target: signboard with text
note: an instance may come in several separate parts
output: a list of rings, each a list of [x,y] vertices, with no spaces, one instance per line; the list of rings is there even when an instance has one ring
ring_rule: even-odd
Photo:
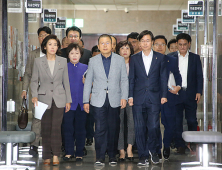
[[[42,0],[26,0],[26,13],[42,13]]]
[[[189,25],[186,23],[182,23],[182,19],[180,18],[181,19],[177,19],[177,30],[180,31],[187,31],[189,29]]]
[[[193,16],[188,16],[188,10],[183,10],[182,9],[181,14],[182,23],[195,23],[195,17]]]
[[[204,14],[204,2],[203,0],[201,1],[188,1],[188,15],[191,16],[203,16]]]
[[[56,23],[57,21],[57,9],[44,9],[43,12],[44,13],[43,18],[43,22],[50,23]]]
[[[214,8],[214,2],[215,1],[211,0],[209,2],[209,16],[213,16]],[[221,16],[221,10],[222,12],[221,4],[221,0],[219,0],[218,3],[218,16]]]
[[[28,16],[28,22],[37,22],[37,14],[35,13],[29,13]]]
[[[173,25],[172,30],[172,34],[173,36],[177,36],[179,34],[184,32],[182,31],[178,31],[177,29],[177,25]]]
[[[66,17],[59,17],[58,16],[57,21],[55,24],[55,28],[58,29],[65,29],[66,27]]]
[[[11,13],[21,13],[23,8],[23,1],[21,0],[7,0],[8,12]]]

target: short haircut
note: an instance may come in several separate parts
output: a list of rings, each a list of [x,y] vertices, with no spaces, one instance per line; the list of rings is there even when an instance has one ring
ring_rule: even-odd
[[[154,37],[154,41],[158,39],[163,39],[164,40],[166,45],[167,45],[167,40],[165,36],[163,35],[158,35]],[[154,43],[154,42],[153,41],[153,43]]]
[[[113,37],[116,41],[116,45],[117,43],[117,38],[115,36],[111,35],[109,36]]]
[[[79,50],[82,58],[83,52],[83,48],[79,46],[79,45],[75,43],[70,43],[72,44],[69,44],[66,50],[68,55],[69,55],[70,51],[72,51],[73,49],[77,49],[75,50],[79,49]]]
[[[139,33],[135,32],[131,32],[127,37],[127,41],[129,38],[134,39],[138,39]]]
[[[191,38],[192,37],[188,34],[184,33],[181,33],[176,36],[176,39],[177,43],[180,39],[184,39],[188,41],[188,43],[192,41]]]
[[[170,49],[170,45],[177,42],[177,40],[176,39],[172,39],[168,42],[167,46],[169,50]]]
[[[151,31],[145,30],[143,31],[139,34],[138,38],[139,42],[143,37],[143,36],[148,35],[150,35],[152,41],[154,38],[153,33]]]
[[[44,27],[40,27],[37,31],[38,37],[41,31],[43,31],[47,33],[47,34],[51,34],[51,29],[49,27],[45,26]]]
[[[119,51],[120,53],[120,48],[124,46],[127,46],[127,44],[130,48],[130,56],[134,54],[134,50],[132,44],[126,40],[124,41],[120,41],[117,45],[116,49],[116,53],[120,55]]]
[[[84,46],[84,42],[83,39],[80,39],[80,41],[81,41],[83,46]]]
[[[77,27],[76,26],[72,26],[72,27],[67,28],[66,33],[66,38],[68,35],[69,31],[75,31],[79,32],[79,36],[81,36],[78,38],[81,38],[82,34],[81,30]]]
[[[100,52],[100,51],[97,45],[96,45],[92,47],[91,53],[93,54],[93,52]]]
[[[46,37],[44,39],[41,45],[41,49],[44,54],[47,54],[46,49],[43,48],[45,48],[47,44],[50,39],[53,39],[57,41],[57,44],[58,48],[56,53],[57,55],[61,55],[61,50],[60,52],[61,46],[60,42],[56,35],[52,34],[50,35],[49,35]]]
[[[98,44],[99,44],[99,40],[104,37],[108,37],[111,41],[112,44],[112,39],[110,35],[106,34],[103,34],[99,36],[98,40]]]
[[[65,36],[62,40],[62,45],[64,45],[64,43],[66,39],[66,38]]]

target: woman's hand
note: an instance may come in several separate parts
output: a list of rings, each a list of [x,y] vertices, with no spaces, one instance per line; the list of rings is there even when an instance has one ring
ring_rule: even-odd
[[[71,104],[70,103],[66,103],[65,110],[65,112],[68,112],[70,110],[71,106]]]
[[[33,97],[32,100],[33,105],[34,103],[34,107],[38,106],[38,98],[37,97]]]

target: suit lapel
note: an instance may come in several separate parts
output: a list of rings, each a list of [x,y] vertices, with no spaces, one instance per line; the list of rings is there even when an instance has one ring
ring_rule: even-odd
[[[46,56],[42,57],[42,65],[44,69],[45,69],[47,74],[48,74],[50,78],[53,78],[51,73],[49,67]]]
[[[138,59],[138,63],[140,64],[141,68],[147,77],[147,74],[145,68],[145,67],[142,56],[142,52],[140,52]]]
[[[56,56],[54,69],[53,74],[53,78],[54,78],[57,72],[61,66],[60,59],[58,56]]]
[[[191,69],[193,61],[193,59],[190,54],[189,52],[188,57],[188,62],[187,75],[187,83],[188,85],[189,78],[188,78],[191,70],[192,73]]]
[[[153,69],[155,66],[158,58],[156,54],[155,53],[154,51],[153,54],[153,55],[150,67],[148,75],[148,78],[151,73],[152,73]]]
[[[100,53],[100,57],[97,59],[99,59],[98,63],[99,61],[98,66],[99,67],[101,68],[98,70],[104,70],[102,71],[103,77],[107,78],[104,67],[101,54]]]
[[[115,60],[116,62],[115,58],[116,60],[114,53],[112,53],[110,66],[108,78],[113,75],[112,74],[114,68],[113,68],[115,65]]]

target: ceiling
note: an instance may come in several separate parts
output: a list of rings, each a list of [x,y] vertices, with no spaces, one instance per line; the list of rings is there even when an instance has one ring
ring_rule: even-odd
[[[74,10],[72,9],[79,10],[105,10],[103,9],[112,10],[124,10],[126,7],[129,11],[132,10],[178,10],[187,9],[188,0],[54,0],[46,1],[43,0],[43,8],[51,8],[53,4],[53,8],[59,9]]]

